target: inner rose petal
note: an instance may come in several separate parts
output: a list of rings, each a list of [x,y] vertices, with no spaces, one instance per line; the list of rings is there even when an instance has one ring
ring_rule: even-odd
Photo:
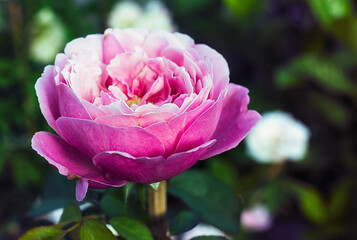
[[[70,57],[59,56],[58,61],[63,67],[56,69],[56,84],[63,83],[67,85],[75,92],[78,97],[91,103],[109,114],[134,114],[138,117],[144,109],[151,109],[143,106],[150,105],[161,108],[167,104],[173,104],[181,111],[192,110],[210,97],[208,93],[212,90],[212,77],[210,73],[210,64],[204,59],[199,60],[194,53],[184,49],[184,46],[170,39],[161,46],[155,46],[157,53],[150,52],[149,43],[154,41],[154,35],[149,39],[142,39],[137,32],[112,30],[105,33],[102,48],[103,52],[100,56],[89,51],[84,51],[78,54],[72,53]],[[142,43],[132,47],[131,43],[122,41],[121,34],[128,34],[133,41]],[[177,114],[177,110],[171,110]],[[111,51],[105,49],[110,47]]]

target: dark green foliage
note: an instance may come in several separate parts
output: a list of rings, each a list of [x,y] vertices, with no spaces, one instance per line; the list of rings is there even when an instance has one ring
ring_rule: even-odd
[[[22,240],[57,240],[61,239],[64,235],[64,232],[61,230],[57,229],[53,227],[37,227],[39,228],[35,228],[29,231],[19,239]]]
[[[204,221],[221,229],[228,232],[237,232],[238,230],[241,205],[240,201],[229,187],[224,183],[207,172],[196,170],[190,170],[171,179],[169,183],[168,192],[183,200],[191,209],[200,213]]]
[[[114,235],[112,233],[104,224],[97,221],[91,220],[86,220],[82,225],[80,229],[80,240],[94,240],[99,239],[114,240],[116,239]]]
[[[79,207],[76,203],[70,203],[64,208],[63,213],[61,216],[60,221],[60,222],[75,221],[79,221],[81,218],[81,211]]]
[[[282,110],[290,113],[307,125],[311,132],[311,138],[306,158],[301,162],[289,162],[281,166],[255,163],[245,151],[244,140],[237,148],[208,160],[197,163],[194,167],[199,170],[191,170],[169,180],[168,222],[171,234],[180,234],[191,229],[201,222],[206,222],[226,232],[233,233],[232,239],[288,239],[301,233],[301,239],[325,240],[342,239],[355,239],[357,222],[357,59],[357,1],[342,0],[162,0],[168,8],[179,31],[190,35],[199,43],[208,44],[224,56],[230,68],[230,81],[248,87],[250,91],[250,108],[263,112],[274,110]],[[67,41],[93,33],[102,33],[106,28],[106,20],[114,4],[122,0],[99,1],[95,0],[23,0],[19,1],[0,1],[0,196],[0,239],[66,239],[152,239],[147,227],[147,185],[130,184],[122,188],[106,190],[89,190],[85,202],[92,203],[89,208],[82,211],[75,199],[75,182],[59,174],[31,149],[31,138],[36,131],[52,131],[41,114],[34,89],[34,85],[45,65],[35,62],[29,55],[29,44],[40,29],[32,29],[31,22],[38,11],[44,7],[51,8],[65,27],[65,37]],[[274,228],[262,233],[253,233],[240,228],[241,209],[264,203],[274,217]],[[51,223],[38,217],[60,208],[65,208],[60,223]],[[9,11],[10,2],[20,4],[13,27],[14,13]],[[115,237],[106,226],[109,222],[123,237]],[[283,223],[291,221],[298,231],[294,232]],[[224,239],[223,237],[203,236],[194,239]],[[289,229],[289,235],[285,235],[283,230],[276,234],[275,229]],[[137,0],[144,7],[148,0]]]
[[[153,240],[153,239],[149,230],[145,225],[138,221],[134,219],[126,217],[115,217],[111,219],[110,218],[110,223],[117,232],[126,239],[129,240]]]
[[[200,219],[200,214],[194,211],[188,211],[182,210],[184,211],[181,211],[176,215],[175,216],[170,224],[170,234],[175,235],[183,233],[191,229],[199,223]]]

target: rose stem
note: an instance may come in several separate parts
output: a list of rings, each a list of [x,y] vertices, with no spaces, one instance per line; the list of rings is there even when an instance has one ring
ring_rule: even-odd
[[[155,191],[152,187],[148,186],[148,208],[150,220],[149,226],[153,235],[154,239],[158,239],[163,240],[170,239],[168,236],[168,229],[166,216],[167,208],[167,188],[166,181],[161,181],[157,190]]]
[[[280,175],[284,168],[286,164],[286,160],[278,163],[276,163],[272,164],[270,168],[267,170],[266,177],[268,179],[273,179],[277,178]]]

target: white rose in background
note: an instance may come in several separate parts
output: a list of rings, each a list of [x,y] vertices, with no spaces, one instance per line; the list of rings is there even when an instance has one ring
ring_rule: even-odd
[[[263,205],[256,205],[255,207],[248,209],[243,210],[241,216],[241,224],[243,228],[249,231],[259,232],[260,231],[265,231],[269,229],[272,225],[273,220],[267,208]]]
[[[118,28],[139,27],[151,29],[163,29],[171,32],[175,30],[170,13],[163,3],[159,1],[152,1],[148,2],[145,8],[133,1],[126,0],[117,3],[109,14],[108,21],[107,25],[112,28]]]
[[[138,22],[138,27],[143,27],[151,29],[155,29],[156,28],[160,29],[164,29],[168,31],[174,31],[175,29],[172,22],[170,13],[168,10],[161,2],[157,1],[150,1],[146,6],[144,13],[141,17]]]
[[[300,160],[304,157],[307,150],[310,133],[309,129],[302,123],[294,118],[289,114],[277,111],[262,114],[262,119],[248,135],[246,139],[246,146],[249,153],[256,161],[263,163],[275,163],[290,160],[296,161]]]
[[[65,28],[61,21],[51,9],[46,7],[39,10],[34,17],[31,23],[31,28],[30,51],[30,57],[35,61],[41,63],[46,64],[54,60],[57,53],[63,50],[66,40]]]

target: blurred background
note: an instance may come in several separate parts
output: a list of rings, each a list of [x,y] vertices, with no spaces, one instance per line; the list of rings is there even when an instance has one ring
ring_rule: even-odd
[[[188,34],[198,43],[205,43],[220,52],[226,59],[230,68],[230,81],[249,88],[251,101],[249,107],[261,113],[284,112],[289,116],[279,120],[278,129],[284,126],[284,130],[279,134],[268,132],[255,133],[261,141],[266,137],[271,144],[265,144],[253,139],[243,141],[237,148],[214,158],[197,163],[194,168],[203,169],[223,184],[233,190],[239,202],[224,207],[247,211],[248,216],[232,220],[234,228],[211,221],[202,215],[190,215],[186,220],[190,225],[179,229],[175,217],[178,205],[187,210],[196,208],[182,202],[172,191],[169,199],[175,206],[169,206],[171,232],[179,234],[202,222],[206,222],[229,234],[234,239],[304,239],[308,240],[345,239],[357,239],[357,3],[352,0],[169,0],[162,1],[75,0],[0,0],[0,239],[16,239],[27,230],[37,225],[48,224],[48,220],[41,220],[40,216],[55,209],[63,207],[74,199],[74,184],[61,176],[30,148],[30,140],[36,131],[52,131],[41,114],[33,86],[47,64],[53,64],[56,53],[62,52],[66,43],[72,39],[94,33],[103,33],[107,27],[138,27],[159,28]],[[87,199],[104,203],[99,201],[104,191],[91,191]],[[293,121],[301,131],[285,126],[285,122]],[[290,154],[298,145],[302,148],[297,154]],[[256,223],[255,214],[265,221]],[[248,212],[258,207],[259,212]],[[260,157],[253,153],[260,152]]]

